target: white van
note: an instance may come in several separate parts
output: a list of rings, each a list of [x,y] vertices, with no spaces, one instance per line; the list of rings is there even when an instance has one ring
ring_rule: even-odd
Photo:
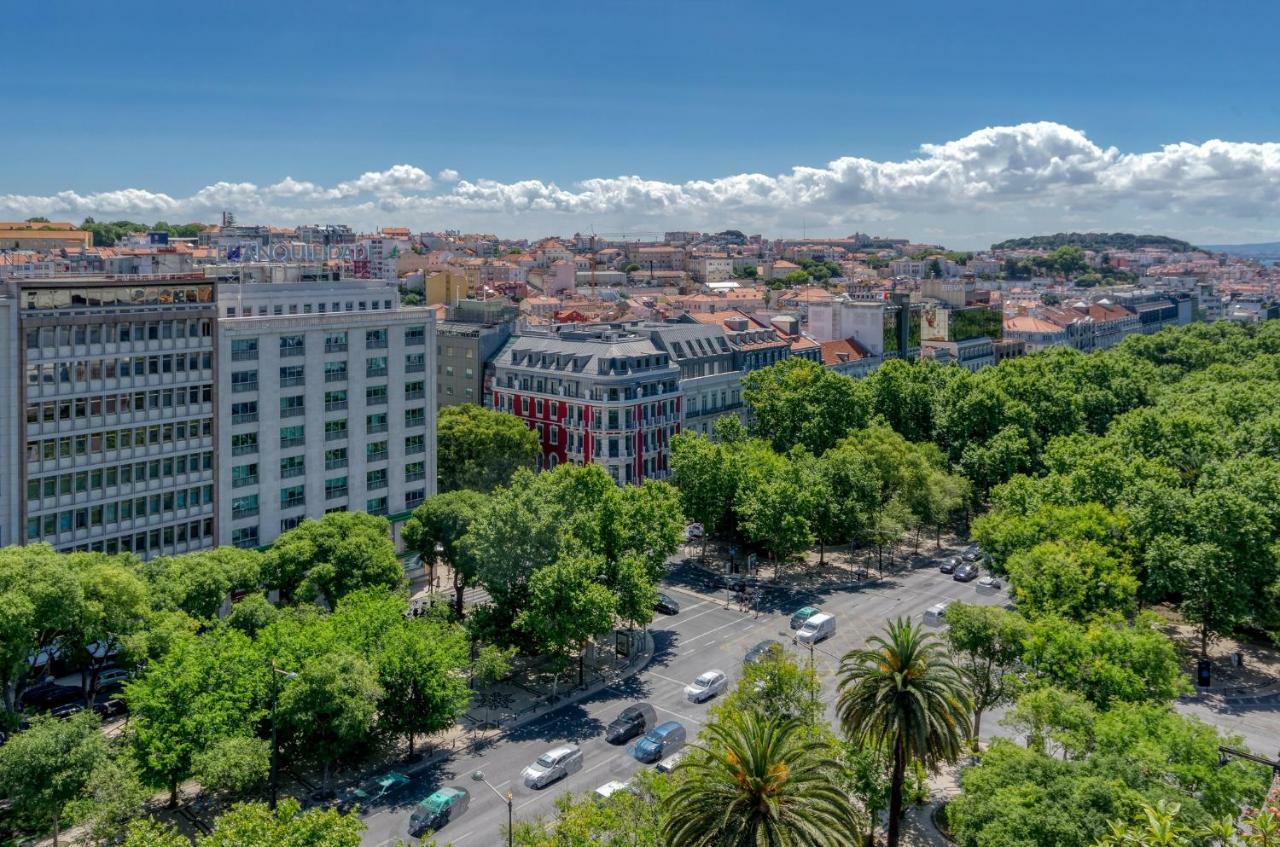
[[[925,624],[933,626],[945,625],[945,613],[950,601],[936,604],[925,611],[923,618]]]
[[[800,643],[817,643],[833,635],[836,630],[836,620],[834,616],[826,613],[819,613],[808,618],[796,633],[796,641]]]

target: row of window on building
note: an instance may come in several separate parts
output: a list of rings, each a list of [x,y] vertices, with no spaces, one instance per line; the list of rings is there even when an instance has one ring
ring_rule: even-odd
[[[160,375],[198,373],[201,378],[209,378],[207,373],[212,367],[212,352],[197,352],[69,361],[53,363],[28,363],[26,367],[26,381],[29,386],[86,384],[95,381]]]
[[[212,322],[207,319],[193,320],[176,320],[121,322],[35,327],[26,330],[26,346],[29,351],[48,350],[50,355],[57,355],[56,349],[89,344],[126,343],[161,340],[210,338],[212,331]]]
[[[212,436],[212,420],[207,418],[137,427],[108,430],[53,438],[28,440],[27,445],[27,461],[29,466],[73,458],[91,462],[112,458],[105,454],[138,448],[181,448],[184,441]]]
[[[212,402],[212,385],[205,384],[153,390],[49,401],[27,404],[26,419],[28,424],[74,421],[94,426],[105,424],[104,416],[125,415],[136,413],[153,413],[166,409],[180,409]]]
[[[169,515],[186,510],[213,506],[213,485],[209,484],[131,498],[113,500],[90,506],[67,509],[29,517],[27,521],[27,538],[32,541],[52,539],[65,534],[160,516]]]

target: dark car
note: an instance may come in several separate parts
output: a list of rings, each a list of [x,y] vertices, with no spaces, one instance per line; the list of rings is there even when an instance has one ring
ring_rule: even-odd
[[[656,723],[656,713],[652,706],[645,703],[638,703],[625,708],[607,727],[605,731],[605,738],[610,743],[621,744],[650,730]]]
[[[414,837],[420,837],[428,832],[436,832],[466,812],[469,804],[469,793],[466,789],[455,786],[444,786],[416,804],[409,823],[409,834]]]
[[[782,646],[780,642],[771,639],[767,639],[758,643],[748,650],[743,661],[744,666],[749,666],[763,661],[772,656],[782,652]]]
[[[759,586],[759,581],[758,577],[752,576],[746,576],[739,574],[731,574],[726,577],[726,584],[729,589],[734,592],[744,592],[756,590]]]
[[[971,545],[962,552],[961,557],[965,562],[976,562],[982,559],[983,553],[977,545]]]
[[[122,717],[127,714],[128,710],[127,705],[125,700],[118,698],[110,697],[112,698],[100,699],[93,705],[93,710],[98,716],[104,720],[113,720]]]
[[[976,579],[979,573],[979,567],[971,562],[967,562],[957,567],[953,575],[954,581],[967,582]]]
[[[410,777],[396,771],[388,771],[370,779],[350,792],[339,804],[339,810],[345,813],[358,806],[365,811],[385,803],[411,784]]]
[[[680,609],[678,602],[675,599],[664,593],[659,593],[654,606],[654,610],[670,615],[675,615],[679,613]]]
[[[47,710],[82,699],[83,693],[79,686],[59,685],[51,679],[47,679],[29,688],[23,694],[21,699],[23,704],[41,710]]]
[[[789,624],[791,629],[797,630],[811,617],[820,612],[819,608],[812,606],[805,606],[798,610],[791,616]]]
[[[946,574],[950,574],[954,572],[957,567],[961,564],[961,559],[955,556],[951,556],[943,560],[939,568],[941,573]]]
[[[68,719],[84,710],[84,706],[80,703],[67,703],[51,709],[49,714],[54,717],[62,719]]]

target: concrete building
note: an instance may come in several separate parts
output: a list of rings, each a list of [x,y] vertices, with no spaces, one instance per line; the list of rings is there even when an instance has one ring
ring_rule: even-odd
[[[693,257],[688,262],[688,268],[692,277],[699,282],[706,284],[721,282],[731,279],[733,274],[733,259],[723,254],[707,254]]]
[[[264,545],[303,520],[338,510],[364,511],[390,517],[394,525],[435,491],[436,407],[434,310],[401,306],[395,288],[381,281],[348,281],[225,286],[219,291],[217,340],[218,392],[218,543],[252,548]]]
[[[174,554],[210,546],[215,542],[215,435],[214,284],[200,275],[115,280],[107,277],[67,276],[50,279],[11,281],[0,288],[0,350],[9,364],[0,381],[0,545],[46,541],[60,550],[132,551],[143,557]]]
[[[637,483],[645,479],[664,479],[670,475],[670,440],[681,431],[683,411],[679,366],[643,332],[631,328],[558,326],[543,330],[527,330],[510,338],[494,359],[491,389],[491,407],[516,415],[538,432],[542,446],[539,467],[552,468],[565,462],[600,464],[618,484]]]
[[[52,250],[65,248],[74,249],[86,249],[92,246],[92,232],[78,229],[74,224],[67,222],[0,222],[0,250],[35,250],[45,252]]]
[[[518,312],[505,300],[496,299],[488,301],[464,300],[448,309],[446,320],[438,322],[436,346],[437,405],[441,407],[466,403],[485,404],[484,381],[486,364],[511,337]]]

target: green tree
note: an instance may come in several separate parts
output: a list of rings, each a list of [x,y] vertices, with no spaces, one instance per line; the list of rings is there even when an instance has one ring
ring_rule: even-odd
[[[158,608],[185,612],[195,618],[207,621],[215,619],[233,590],[251,590],[259,587],[261,580],[262,554],[257,551],[225,546],[171,557],[158,557],[142,564],[139,569],[149,583],[153,605]]]
[[[438,557],[436,550],[438,544],[442,550],[439,556],[449,565],[453,573],[454,604],[455,614],[461,620],[464,616],[464,597],[466,589],[474,584],[477,577],[476,562],[466,555],[460,542],[470,529],[485,501],[485,495],[473,490],[465,489],[435,495],[416,508],[401,532],[407,546],[427,561],[435,561]]]
[[[245,736],[228,736],[217,741],[197,754],[193,761],[193,774],[204,789],[229,797],[248,797],[267,786],[270,774],[270,743],[258,738]]]
[[[840,760],[843,767],[844,789],[859,803],[866,826],[864,842],[865,847],[874,847],[875,822],[879,820],[881,815],[889,806],[891,787],[891,762],[882,749],[845,742],[840,749]]]
[[[534,467],[542,449],[536,432],[514,415],[487,409],[474,404],[449,405],[440,410],[437,422],[437,455],[439,471],[438,487],[441,492],[468,489],[486,492],[507,484],[517,469]]]
[[[784,452],[799,444],[818,456],[851,431],[867,426],[872,399],[867,388],[860,382],[838,374],[808,359],[790,358],[769,367],[751,372],[743,380],[743,397],[752,411],[753,431],[768,440],[777,451]]]
[[[76,649],[67,651],[81,665],[81,684],[85,706],[91,705],[96,697],[100,671],[124,649],[132,635],[144,629],[150,610],[148,587],[133,571],[122,562],[104,559],[85,563],[77,571],[82,602],[75,624],[66,641]]]
[[[1009,701],[1016,681],[1013,675],[1019,666],[1027,630],[1026,622],[1018,615],[996,607],[955,603],[948,607],[946,640],[968,685],[974,709],[972,737],[976,749],[980,740],[981,719],[985,711]]]
[[[671,792],[673,779],[667,775],[641,769],[630,779],[630,790],[616,792],[605,800],[594,794],[582,795],[565,794],[556,799],[556,816],[554,820],[518,821],[514,829],[514,844],[518,847],[665,847],[662,835],[665,801]]]
[[[277,713],[282,744],[293,757],[321,765],[323,769],[322,783],[326,792],[331,790],[330,777],[333,764],[339,759],[359,749],[371,739],[371,729],[377,717],[377,708],[383,694],[375,672],[367,660],[356,654],[342,652],[317,656],[303,664],[298,676],[280,691]]]
[[[1093,745],[1093,732],[1098,712],[1091,703],[1079,694],[1051,685],[1028,689],[1021,695],[1001,723],[1021,733],[1029,749],[1044,753],[1051,752],[1048,746],[1051,742],[1059,747],[1063,758],[1078,757],[1088,752]]]
[[[151,663],[144,674],[126,685],[124,693],[131,712],[133,728],[130,739],[144,778],[166,785],[169,791],[171,805],[176,805],[178,784],[192,774],[195,756],[225,737],[252,735],[265,708],[265,665],[247,637],[235,630],[220,627],[200,637],[187,636],[176,639],[162,658]]]
[[[921,628],[902,618],[889,624],[884,634],[870,637],[867,648],[849,651],[842,659],[840,673],[840,695],[836,707],[843,730],[852,743],[884,750],[892,756],[893,762],[887,838],[889,847],[898,847],[906,766],[917,761],[930,769],[943,762],[955,762],[970,731],[968,716],[973,706],[961,673],[947,657],[944,644]]]
[[[4,709],[11,725],[18,714],[21,696],[31,680],[32,668],[28,657],[50,650],[77,627],[83,601],[83,589],[71,564],[73,558],[58,553],[45,543],[24,546],[0,548],[0,681],[3,685]]]
[[[280,590],[283,596],[308,598],[323,597],[331,606],[348,593],[362,588],[380,586],[393,589],[403,584],[403,569],[396,555],[387,519],[360,512],[332,512],[317,520],[308,520],[278,537],[264,557],[263,572],[267,584]]]
[[[0,794],[10,798],[16,812],[52,826],[53,844],[58,845],[61,820],[69,805],[81,796],[95,770],[107,757],[107,743],[96,716],[86,710],[65,721],[43,715],[33,718],[28,729],[18,733],[0,748]]]
[[[679,492],[683,511],[689,519],[702,525],[705,530],[702,541],[702,555],[705,559],[707,544],[711,535],[726,526],[733,505],[734,491],[731,472],[732,463],[724,446],[698,433],[685,431],[672,438],[671,454],[672,480]]]
[[[1120,620],[1096,620],[1083,625],[1056,616],[1045,616],[1030,623],[1024,660],[1034,676],[1080,694],[1100,708],[1107,708],[1113,701],[1134,702],[1167,702],[1189,689],[1174,644],[1159,630],[1152,616],[1140,616],[1132,625]]]
[[[706,727],[707,741],[679,767],[686,779],[668,798],[668,816],[664,829],[666,847],[754,847],[763,843],[780,847],[832,847],[847,843],[858,827],[854,812],[838,781],[839,765],[824,742],[809,738],[801,721],[760,716],[748,710]]]
[[[382,695],[379,710],[379,722],[384,731],[407,737],[409,755],[413,757],[415,735],[435,733],[451,727],[466,709],[471,696],[463,670],[468,666],[468,642],[461,627],[422,618],[411,618],[394,627],[383,641],[375,662]]]
[[[737,507],[741,518],[741,529],[748,539],[762,547],[777,566],[807,550],[815,540],[810,520],[815,492],[805,487],[794,473],[795,464],[788,460],[789,472],[782,476],[768,476],[747,487]]]
[[[85,840],[101,847],[120,843],[130,823],[144,815],[152,793],[140,780],[135,764],[127,749],[117,747],[109,750],[92,771],[78,799],[69,806],[69,814],[83,829]]]
[[[541,653],[555,658],[558,670],[563,668],[571,657],[580,653],[591,637],[609,631],[617,608],[617,597],[600,581],[605,565],[602,557],[578,554],[566,557],[533,573],[529,583],[529,604],[515,619],[515,627],[531,637]]]
[[[825,732],[825,704],[821,699],[821,683],[814,667],[800,665],[779,646],[761,660],[744,666],[742,676],[731,692],[711,709],[711,717],[716,720],[727,721],[736,712],[751,711],[762,717],[774,717],[799,720],[807,727]]]
[[[1058,615],[1077,621],[1114,613],[1132,614],[1136,607],[1136,597],[1139,585],[1137,578],[1102,546],[1093,541],[1046,541],[1026,551],[1016,553],[1007,560],[1006,566],[1019,607],[1031,618],[1047,615]]]

